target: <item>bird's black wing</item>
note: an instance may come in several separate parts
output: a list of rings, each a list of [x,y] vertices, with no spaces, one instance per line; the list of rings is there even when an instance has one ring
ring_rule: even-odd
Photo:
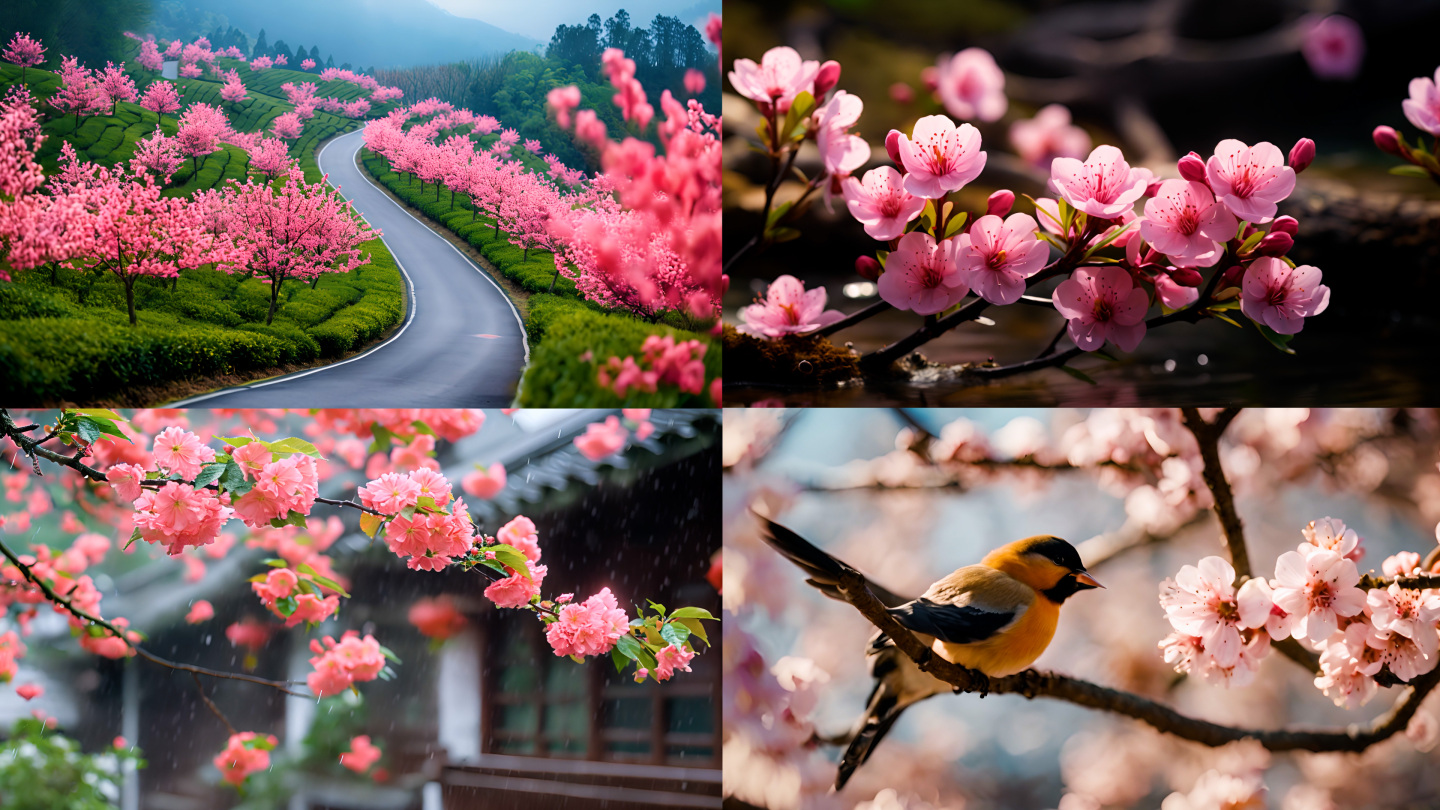
[[[991,637],[1015,621],[1024,608],[996,611],[973,605],[962,605],[938,603],[924,597],[889,609],[889,613],[897,619],[900,624],[913,631],[928,634],[944,642],[956,644],[966,644],[984,640]]]
[[[791,530],[763,516],[759,516],[763,527],[761,534],[762,539],[801,569],[808,576],[806,582],[831,598],[844,601],[838,590],[839,579],[847,572],[858,573],[850,566],[820,549]],[[886,589],[867,578],[866,581],[872,593],[887,607],[893,608],[907,602],[906,598]]]

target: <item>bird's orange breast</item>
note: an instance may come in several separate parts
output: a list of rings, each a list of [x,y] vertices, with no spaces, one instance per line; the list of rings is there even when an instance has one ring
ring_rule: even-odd
[[[1059,605],[1038,595],[1021,617],[1010,627],[985,640],[967,644],[953,644],[935,640],[933,647],[934,651],[951,662],[978,670],[991,677],[1003,677],[1025,670],[1044,652],[1054,635],[1058,621]]]

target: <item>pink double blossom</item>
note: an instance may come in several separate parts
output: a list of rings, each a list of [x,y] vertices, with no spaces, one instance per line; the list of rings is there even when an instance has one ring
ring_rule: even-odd
[[[593,461],[598,461],[621,450],[625,445],[628,434],[616,416],[611,415],[603,422],[596,422],[588,425],[585,433],[574,438],[573,442],[583,455]]]
[[[1036,237],[1037,225],[1036,220],[1027,214],[1015,213],[1002,220],[1000,216],[988,215],[977,218],[967,232],[959,235],[956,253],[956,263],[961,272],[967,275],[966,282],[975,293],[990,303],[1003,305],[1015,303],[1024,293],[1027,279],[1041,271],[1048,257],[1048,245]]]
[[[870,146],[865,140],[847,132],[855,124],[863,110],[863,102],[859,98],[841,90],[815,112],[814,116],[817,145],[827,172],[834,177],[847,177],[870,159]]]
[[[1069,320],[1068,332],[1075,345],[1085,351],[1093,351],[1100,348],[1108,339],[1124,351],[1133,351],[1143,338],[1147,328],[1144,319],[1150,300],[1143,289],[1135,286],[1129,273],[1119,267],[1107,266],[1098,268],[1079,268],[1055,289],[1052,299],[1058,311]]]
[[[221,772],[223,781],[237,787],[243,784],[251,773],[264,770],[270,767],[270,752],[278,743],[274,735],[259,736],[255,732],[240,732],[229,737],[226,748],[214,758],[213,763]]]
[[[1142,170],[1131,168],[1118,148],[1108,145],[1102,145],[1095,148],[1083,163],[1076,158],[1058,157],[1051,162],[1049,187],[1076,209],[1102,219],[1114,219],[1133,209],[1133,205],[1146,192],[1150,174]]]
[[[927,233],[915,231],[904,235],[887,260],[886,272],[881,275],[877,285],[880,297],[898,309],[910,310],[922,315],[936,314],[961,301],[968,293],[967,274],[962,273],[957,263],[957,239],[945,239],[938,243]]]
[[[629,633],[629,618],[607,586],[583,603],[569,603],[560,608],[557,619],[546,627],[546,638],[557,656],[586,656],[599,655],[609,652],[622,635]]]
[[[145,490],[134,502],[135,514],[133,519],[143,541],[166,545],[168,553],[173,556],[182,552],[186,546],[203,546],[215,541],[232,511],[208,490],[196,490],[189,485],[172,481],[157,490]]]
[[[1264,626],[1270,614],[1271,602],[1263,593],[1253,590],[1236,592],[1234,586],[1235,570],[1228,562],[1216,555],[1201,559],[1198,566],[1184,565],[1173,580],[1167,579],[1161,584],[1160,601],[1172,626],[1182,634],[1200,638],[1206,654],[1214,658],[1219,667],[1232,667],[1238,662],[1243,646],[1242,631],[1258,629]]]
[[[1285,164],[1285,156],[1278,147],[1268,142],[1261,142],[1252,147],[1234,139],[1226,139],[1218,143],[1215,152],[1206,164],[1207,181],[1218,199],[1239,219],[1256,223],[1266,223],[1277,214],[1277,203],[1289,196],[1295,186],[1295,171]]]
[[[1242,312],[1253,321],[1264,324],[1279,334],[1296,334],[1303,328],[1305,319],[1323,313],[1329,304],[1330,289],[1321,283],[1322,273],[1318,268],[1308,265],[1292,267],[1281,259],[1270,257],[1262,257],[1253,261],[1243,276],[1241,304]]]
[[[363,774],[380,759],[382,751],[371,743],[371,738],[367,735],[359,735],[351,738],[349,750],[342,752],[339,756],[339,761],[342,766],[355,772]]]
[[[1209,267],[1217,263],[1223,253],[1223,245],[1234,236],[1238,223],[1230,211],[1216,200],[1209,187],[1202,183],[1172,179],[1160,183],[1157,193],[1144,204],[1144,217],[1139,224],[1139,233],[1150,245],[1182,266]]]
[[[919,217],[927,201],[905,190],[903,175],[893,167],[883,166],[866,172],[863,179],[845,178],[842,189],[849,211],[864,227],[865,232],[872,238],[881,241],[896,239],[902,235],[907,224]]]
[[[1277,559],[1275,579],[1271,582],[1274,592],[1274,603],[1287,613],[1296,617],[1293,633],[1296,638],[1322,642],[1335,632],[1341,618],[1354,616],[1362,611],[1366,603],[1365,593],[1356,587],[1360,577],[1355,564],[1331,551],[1320,549],[1304,554],[1298,551],[1286,552]]]
[[[353,683],[374,680],[385,666],[385,658],[378,643],[371,634],[362,639],[357,631],[350,630],[345,632],[338,643],[329,635],[320,640],[311,639],[310,648],[316,655],[308,660],[315,670],[306,677],[307,684],[318,698],[341,693],[350,688]]]
[[[916,122],[910,138],[900,133],[897,140],[897,148],[906,173],[904,181],[905,189],[913,195],[929,199],[937,199],[952,191],[958,190],[979,176],[985,165],[987,156],[981,149],[980,132],[968,123],[957,127],[951,119],[942,115],[924,116]]]
[[[991,54],[984,49],[973,47],[961,51],[952,57],[941,57],[935,74],[936,91],[948,112],[958,119],[967,120],[995,121],[1003,117],[1008,107],[1008,101],[1004,92],[1005,76]]]
[[[657,681],[664,681],[670,679],[676,671],[690,672],[690,661],[696,656],[694,652],[683,646],[678,647],[672,644],[660,650],[656,655],[657,664],[654,670],[654,676]]]
[[[807,291],[801,281],[790,275],[781,275],[771,282],[766,291],[766,297],[740,309],[739,316],[742,322],[736,331],[769,340],[791,334],[810,332],[840,320],[845,316],[837,310],[826,310],[827,292],[822,286]]]
[[[494,498],[506,486],[506,472],[503,464],[495,463],[483,468],[479,468],[465,475],[461,483],[462,488],[466,493],[484,499]]]

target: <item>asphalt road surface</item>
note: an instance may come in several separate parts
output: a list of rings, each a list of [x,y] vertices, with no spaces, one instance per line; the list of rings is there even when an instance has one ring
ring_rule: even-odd
[[[379,230],[405,276],[408,304],[403,324],[390,338],[357,356],[332,364],[185,399],[172,406],[203,407],[475,407],[509,405],[529,351],[519,316],[499,286],[466,256],[383,193],[355,162],[364,141],[359,130],[328,141],[317,158],[321,169],[371,226]]]

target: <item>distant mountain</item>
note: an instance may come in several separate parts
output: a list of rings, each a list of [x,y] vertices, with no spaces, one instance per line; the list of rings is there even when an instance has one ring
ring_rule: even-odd
[[[224,15],[232,26],[245,30],[252,39],[264,28],[271,43],[281,38],[291,45],[318,46],[321,53],[333,55],[337,64],[350,61],[357,67],[398,67],[464,60],[516,50],[531,50],[543,44],[475,19],[458,17],[423,0],[187,0],[196,10]]]

